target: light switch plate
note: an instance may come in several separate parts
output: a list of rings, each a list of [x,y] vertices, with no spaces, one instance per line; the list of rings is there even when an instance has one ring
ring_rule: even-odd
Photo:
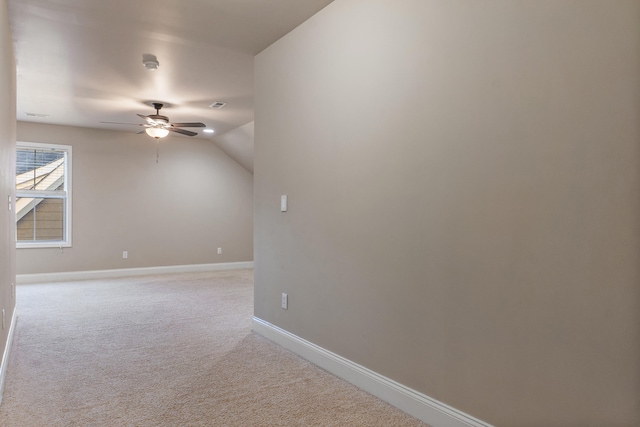
[[[286,212],[287,210],[288,204],[287,195],[282,195],[281,198],[281,212]]]

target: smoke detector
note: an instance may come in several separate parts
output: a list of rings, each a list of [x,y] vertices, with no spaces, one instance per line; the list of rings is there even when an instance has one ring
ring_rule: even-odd
[[[159,65],[159,61],[158,61],[156,56],[151,54],[143,54],[142,58],[142,62],[145,68],[146,69],[150,71],[155,71],[158,69]]]

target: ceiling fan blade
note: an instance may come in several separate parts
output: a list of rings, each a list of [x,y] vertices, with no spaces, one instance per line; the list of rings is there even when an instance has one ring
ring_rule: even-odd
[[[203,123],[197,122],[190,122],[186,123],[173,123],[170,125],[177,127],[205,127],[207,126]]]
[[[186,130],[170,127],[166,129],[170,130],[169,131],[185,135],[190,136],[196,136],[197,134],[198,133]]]
[[[154,119],[150,118],[150,117],[139,114],[136,115],[144,119],[148,124],[152,125],[156,125],[157,123]]]
[[[102,121],[99,123],[108,124],[115,124],[128,125],[139,126],[143,126],[143,124],[136,123],[132,123],[114,122],[106,121]]]

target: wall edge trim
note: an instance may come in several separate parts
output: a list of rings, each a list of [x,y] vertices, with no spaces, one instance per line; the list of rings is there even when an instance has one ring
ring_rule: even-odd
[[[255,316],[251,319],[253,331],[276,343],[311,362],[411,415],[435,427],[493,427],[493,426],[386,377],[295,335]]]
[[[243,262],[216,263],[149,267],[81,271],[46,273],[30,274],[20,274],[16,275],[16,284],[28,284],[48,282],[112,278],[134,276],[174,273],[201,272],[210,271],[233,270],[238,269],[253,268],[253,261],[247,261]]]
[[[3,355],[2,359],[0,361],[0,405],[1,405],[3,396],[6,373],[8,368],[9,357],[10,351],[14,336],[15,331],[15,327],[17,319],[17,308],[14,307],[13,314],[11,320],[11,324],[8,333],[7,341]]]

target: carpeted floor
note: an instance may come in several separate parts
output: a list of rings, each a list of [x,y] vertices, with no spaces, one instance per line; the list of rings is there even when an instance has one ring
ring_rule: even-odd
[[[0,427],[52,426],[296,426],[426,426],[419,421],[313,365],[251,331],[251,318],[253,310],[253,270],[238,270],[206,273],[180,274],[19,286],[16,331],[10,355],[3,401],[0,407]]]

